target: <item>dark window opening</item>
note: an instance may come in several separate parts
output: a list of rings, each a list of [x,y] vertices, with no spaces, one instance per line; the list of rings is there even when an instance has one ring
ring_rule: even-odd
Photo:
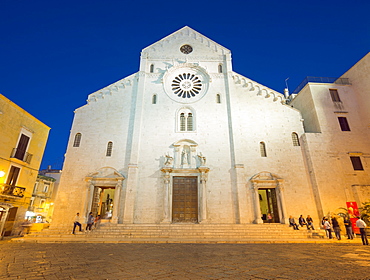
[[[364,170],[363,167],[361,160],[362,159],[358,156],[352,156],[350,157],[354,170]]]
[[[333,102],[341,102],[338,92],[338,90],[336,89],[329,89],[331,97]]]
[[[350,131],[350,128],[346,117],[338,117],[338,118],[340,125],[342,131]]]

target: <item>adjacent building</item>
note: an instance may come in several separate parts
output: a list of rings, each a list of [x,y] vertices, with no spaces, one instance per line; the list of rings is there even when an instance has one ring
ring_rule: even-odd
[[[19,234],[22,230],[21,224],[25,217],[31,200],[33,188],[35,183],[49,133],[50,128],[8,99],[5,96],[0,94],[0,237]]]
[[[34,187],[27,214],[26,216],[33,220],[35,222],[51,222],[54,208],[55,179],[51,177],[40,175],[38,175]]]
[[[139,71],[89,95],[86,104],[76,110],[66,153],[64,166],[55,207],[53,226],[70,226],[77,211],[85,217],[91,211],[114,223],[141,224],[204,223],[215,224],[264,223],[269,212],[275,223],[287,223],[289,216],[311,215],[317,223],[321,217],[346,206],[346,202],[353,201],[360,203],[369,198],[370,183],[368,162],[370,153],[368,121],[361,117],[361,98],[368,98],[365,92],[359,94],[350,77],[328,82],[304,83],[299,91],[288,97],[232,70],[231,51],[187,26],[142,50]]]

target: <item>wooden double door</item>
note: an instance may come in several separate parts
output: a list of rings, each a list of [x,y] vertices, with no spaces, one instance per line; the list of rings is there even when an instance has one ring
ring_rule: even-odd
[[[198,223],[198,178],[194,176],[186,176],[182,177],[178,176],[179,177],[173,177],[173,185],[172,208],[172,222],[177,223]]]

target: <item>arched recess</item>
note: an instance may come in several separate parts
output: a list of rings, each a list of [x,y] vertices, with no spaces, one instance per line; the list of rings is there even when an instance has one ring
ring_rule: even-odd
[[[278,176],[272,173],[264,171],[257,174],[253,176],[250,180],[251,184],[251,188],[254,207],[254,223],[263,223],[268,221],[263,219],[268,213],[272,214],[273,218],[273,222],[278,223],[287,224],[288,220],[284,196],[284,188],[283,186],[284,180]]]
[[[94,216],[101,215],[101,219],[109,219],[113,223],[118,223],[121,206],[122,198],[121,200],[123,181],[126,178],[115,169],[111,167],[102,167],[97,171],[90,174],[85,178],[88,184],[88,191],[86,207],[85,212],[86,217],[91,210]]]

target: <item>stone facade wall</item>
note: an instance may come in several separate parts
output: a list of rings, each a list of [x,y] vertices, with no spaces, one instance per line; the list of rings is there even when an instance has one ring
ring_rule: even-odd
[[[186,27],[141,51],[140,71],[90,95],[86,105],[76,110],[69,141],[55,211],[54,221],[56,225],[71,223],[76,211],[86,216],[90,210],[93,189],[100,184],[114,186],[116,193],[113,220],[119,223],[157,223],[170,222],[171,187],[173,176],[196,176],[198,181],[200,222],[215,223],[246,223],[261,222],[258,189],[272,188],[277,191],[280,223],[286,223],[288,216],[310,215],[318,222],[322,215],[344,205],[350,194],[355,197],[353,184],[367,184],[367,149],[368,145],[358,113],[354,109],[357,105],[350,86],[310,84],[287,106],[283,95],[232,71],[230,51],[189,28]],[[202,81],[194,97],[178,98],[176,90],[177,78],[184,74],[198,76]],[[352,172],[348,152],[361,151],[364,158],[365,172]],[[333,86],[338,89],[344,105],[340,112],[334,107],[327,92]],[[193,124],[191,131],[180,131],[180,112],[191,112]],[[351,132],[341,132],[336,118],[344,114],[349,120]],[[72,147],[76,133],[82,134],[80,147]],[[112,156],[106,156],[107,144],[110,140],[113,144]],[[192,46],[192,51],[186,54],[179,51],[185,45]],[[260,142],[265,143],[267,156],[261,156]],[[292,132],[298,135],[300,145],[293,145]],[[206,162],[197,157],[201,154],[206,158]],[[181,157],[187,154],[186,161]]]

